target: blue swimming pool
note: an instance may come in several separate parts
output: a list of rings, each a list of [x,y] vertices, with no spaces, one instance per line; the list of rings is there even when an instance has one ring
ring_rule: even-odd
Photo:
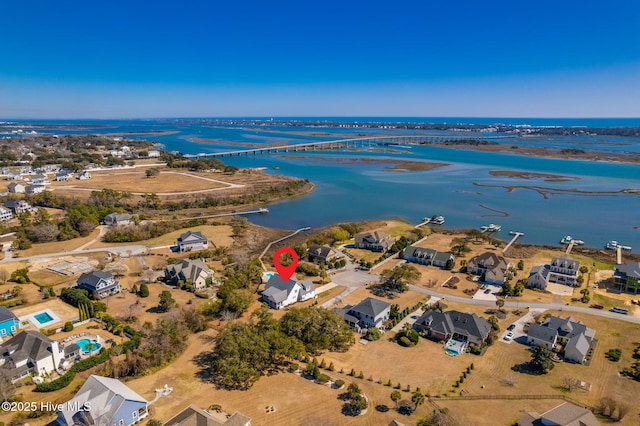
[[[81,339],[76,342],[76,343],[80,348],[83,354],[89,354],[89,349],[88,347],[90,343],[91,345],[91,351],[92,353],[97,351],[101,348],[101,344],[97,343],[97,341],[88,339],[84,338],[86,339]]]
[[[54,319],[50,314],[45,311],[38,314],[34,315],[35,320],[40,324],[45,324],[54,320]]]

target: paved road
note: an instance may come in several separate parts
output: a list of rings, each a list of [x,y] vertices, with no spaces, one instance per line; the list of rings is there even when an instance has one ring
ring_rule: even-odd
[[[16,261],[20,261],[36,259],[56,258],[60,257],[76,255],[82,255],[88,253],[109,252],[122,257],[125,257],[147,253],[148,248],[147,246],[139,245],[125,245],[123,246],[115,246],[92,249],[77,250],[31,256],[17,257],[0,260],[0,264]]]

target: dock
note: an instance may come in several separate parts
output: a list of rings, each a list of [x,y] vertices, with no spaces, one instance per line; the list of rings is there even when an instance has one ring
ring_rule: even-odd
[[[575,239],[574,241],[573,239],[568,245],[565,252],[566,255],[569,255],[572,249],[576,243]]]
[[[209,215],[203,215],[195,217],[191,217],[176,219],[179,220],[183,220],[204,219],[229,216],[238,216],[256,214],[265,214],[270,212],[267,208],[258,208],[260,209],[243,212],[236,212],[224,213]]]
[[[623,246],[619,245],[616,248],[616,262],[618,265],[622,264],[622,254]]]
[[[510,231],[509,234],[514,236],[511,240],[503,250],[502,253],[504,253],[515,243],[518,238],[524,235],[524,232]]]

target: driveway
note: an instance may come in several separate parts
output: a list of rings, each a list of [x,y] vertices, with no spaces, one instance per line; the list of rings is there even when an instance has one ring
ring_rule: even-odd
[[[522,344],[526,344],[526,334],[524,331],[524,325],[530,322],[534,322],[534,317],[544,312],[545,309],[535,308],[529,310],[525,315],[518,319],[514,322],[515,328],[511,332],[515,335],[511,341],[506,341],[504,337],[508,331],[506,329],[501,333],[500,338],[500,342],[507,344],[511,344],[514,340]]]
[[[488,284],[484,284],[472,297],[472,299],[479,300],[483,300],[495,302],[497,299],[497,295],[501,292],[502,288],[498,286]],[[491,291],[488,293],[484,293],[488,289]]]

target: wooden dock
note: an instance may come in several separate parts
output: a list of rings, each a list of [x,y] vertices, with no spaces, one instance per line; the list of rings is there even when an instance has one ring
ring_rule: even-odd
[[[524,233],[515,231],[510,231],[509,234],[514,236],[509,243],[505,247],[502,252],[503,254],[515,243],[518,238],[524,235]]]
[[[569,255],[571,251],[575,244],[575,240],[572,240],[568,245],[565,252],[566,255]]]
[[[243,212],[236,212],[224,213],[209,215],[203,215],[196,217],[188,217],[176,219],[179,220],[207,219],[219,217],[232,216],[238,216],[256,214],[265,214],[270,212],[267,208],[260,208],[256,210],[247,211]]]

